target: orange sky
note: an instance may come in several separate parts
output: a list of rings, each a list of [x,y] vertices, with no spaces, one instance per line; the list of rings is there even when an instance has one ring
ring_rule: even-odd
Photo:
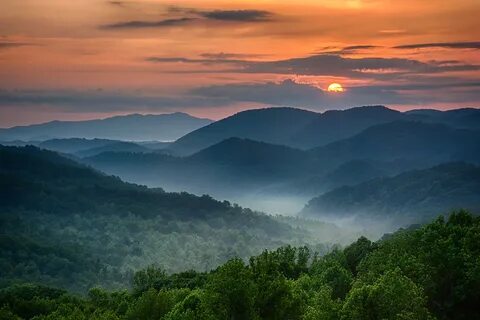
[[[286,105],[320,111],[363,104],[379,103],[402,109],[421,108],[448,108],[480,105],[480,25],[478,17],[480,0],[404,0],[286,1],[273,0],[185,1],[21,0],[3,0],[0,6],[0,127],[59,119],[84,119],[136,112],[151,113],[185,111],[196,115],[218,119],[237,111],[253,107]],[[345,93],[334,94],[323,91],[333,82],[340,82],[346,89]]]

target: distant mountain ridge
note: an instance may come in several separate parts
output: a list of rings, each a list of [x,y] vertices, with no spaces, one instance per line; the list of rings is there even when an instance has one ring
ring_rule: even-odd
[[[280,145],[275,145],[246,139],[230,138],[187,157],[178,157],[162,154],[147,154],[110,152],[83,159],[85,163],[108,173],[121,176],[128,180],[152,186],[159,185],[171,190],[182,190],[202,194],[206,193],[221,197],[226,196],[232,192],[242,192],[254,190],[264,185],[301,176],[305,177],[320,169],[309,155],[304,151]]]
[[[343,185],[354,185],[374,178],[390,176],[414,169],[422,169],[452,161],[461,161],[480,163],[480,131],[457,129],[441,124],[402,120],[373,126],[349,138],[337,141],[321,147],[306,151],[285,146],[238,138],[229,138],[189,156],[181,157],[159,154],[105,153],[84,159],[86,163],[105,172],[119,176],[126,180],[151,186],[159,186],[176,191],[184,190],[198,194],[210,194],[218,198],[234,199],[241,202],[244,197],[254,196],[261,201],[269,199],[279,199],[290,196],[303,203],[313,197]],[[243,204],[252,203],[246,200]]]
[[[26,126],[21,126],[5,129],[0,129],[0,141],[25,140],[45,140],[59,138],[92,138],[104,139],[134,141],[145,141],[149,140],[162,141],[173,141],[190,132],[209,124],[213,122],[212,120],[193,117],[185,113],[177,113],[154,115],[148,115],[134,114],[123,116],[119,116],[103,119],[79,121],[54,121],[41,124]]]
[[[388,178],[379,178],[353,186],[347,186],[335,189],[311,200],[300,213],[305,216],[328,217],[341,218],[351,216],[381,216],[389,218],[409,218],[418,221],[429,218],[440,213],[446,213],[453,209],[465,208],[475,213],[480,213],[480,166],[460,162],[443,164],[427,169],[410,171]]]
[[[426,165],[452,161],[472,161],[477,162],[480,156],[480,131],[457,129],[443,124],[401,120],[373,126],[352,137],[334,142],[322,147],[315,148],[309,151],[313,154],[323,163],[330,166],[355,159],[373,159],[381,161],[392,161],[401,159],[408,160],[413,160]]]
[[[292,108],[267,108],[263,109],[247,110],[213,123],[190,133],[179,139],[167,148],[177,155],[190,155],[194,153],[232,137],[248,139],[274,144],[282,144],[292,146],[286,142],[292,135],[315,119],[319,114],[314,112]]]
[[[359,107],[343,110],[330,110],[323,113],[300,131],[296,133],[292,140],[297,141],[299,147],[306,149],[328,144],[338,140],[347,138],[359,133],[369,127],[375,125],[406,119],[406,115],[398,111],[387,108],[383,106],[367,106],[363,107]]]
[[[58,152],[61,153],[73,155],[81,158],[93,156],[105,152],[131,152],[142,153],[155,152],[151,149],[136,143],[116,140],[100,139],[69,138],[68,138],[64,139],[56,139],[48,140],[34,145],[40,148]]]
[[[194,131],[177,140],[168,147],[173,154],[183,156],[190,155],[210,146],[232,137],[244,138],[274,144],[279,144],[306,150],[311,148],[323,146],[333,142],[352,137],[370,127],[396,121],[415,121],[427,123],[439,123],[453,127],[475,130],[480,130],[480,109],[463,109],[431,112],[427,110],[415,112],[401,112],[381,106],[365,106],[341,110],[330,110],[323,113],[318,113],[292,108],[269,108],[244,111],[218,121]]]

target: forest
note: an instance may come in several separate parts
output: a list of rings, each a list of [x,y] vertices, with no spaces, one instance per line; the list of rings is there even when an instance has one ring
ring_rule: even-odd
[[[479,165],[466,162],[448,162],[429,168],[378,177],[359,184],[337,188],[311,200],[299,216],[281,216],[259,212],[225,200],[219,201],[204,193],[169,192],[162,188],[139,185],[109,174],[73,153],[62,153],[28,145],[22,147],[0,146],[0,319],[247,319],[293,319],[394,320],[421,319],[479,319],[480,263],[480,219],[478,215]],[[248,175],[261,179],[300,165],[306,151],[238,138],[231,138],[186,158],[180,158],[160,153],[102,153],[97,157],[112,156],[122,159],[138,158],[146,168],[149,159],[163,159],[176,165],[217,162],[204,180],[221,189],[226,185],[216,182],[223,168],[236,167],[235,179],[224,179],[224,183],[240,186]],[[381,161],[353,160],[340,166],[327,176],[338,183],[364,176],[376,177],[375,171],[382,171]],[[392,211],[413,218],[403,225],[375,231],[376,225],[392,217]],[[317,189],[318,176],[294,181],[300,189]],[[357,211],[374,218],[361,224],[341,215]],[[315,214],[320,211],[329,212],[337,221],[319,219]],[[178,181],[189,172],[176,168],[171,178]],[[72,140],[54,142],[73,149]],[[79,145],[104,142],[75,140]],[[308,162],[308,168],[320,167],[319,162]],[[423,152],[423,141],[416,148]],[[450,156],[440,155],[450,161]]]
[[[480,220],[464,210],[451,213],[448,218],[440,217],[427,225],[400,230],[375,242],[363,237],[341,249],[337,248],[324,255],[320,255],[306,247],[283,246],[275,250],[266,250],[248,260],[233,258],[211,271],[205,272],[188,271],[168,274],[160,265],[152,265],[133,274],[130,279],[130,288],[121,290],[106,290],[95,286],[84,295],[78,295],[64,290],[33,283],[16,283],[0,290],[0,319],[159,319],[333,319],[396,319],[400,320],[449,319],[478,319],[480,315],[478,291],[480,287]]]
[[[67,289],[82,294],[96,284],[109,289],[126,288],[133,273],[154,263],[159,263],[170,273],[193,269],[203,271],[209,270],[234,257],[245,259],[260,253],[265,249],[272,249],[289,244],[296,246],[308,245],[311,249],[324,254],[334,243],[346,243],[356,236],[324,222],[309,223],[305,220],[275,217],[253,211],[225,201],[220,202],[206,195],[198,196],[186,193],[172,193],[123,182],[118,178],[106,175],[52,152],[32,147],[0,147],[0,286],[4,287],[19,281],[30,281]],[[308,230],[304,225],[309,224]]]

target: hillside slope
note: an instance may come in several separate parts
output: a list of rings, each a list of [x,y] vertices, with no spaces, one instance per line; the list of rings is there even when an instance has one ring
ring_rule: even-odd
[[[299,130],[316,118],[319,114],[305,110],[290,108],[269,108],[244,111],[216,122],[192,132],[179,139],[167,148],[177,155],[189,155],[227,139],[233,137],[249,139],[268,143],[290,145],[290,137]]]
[[[79,291],[97,285],[111,287],[124,286],[132,272],[152,264],[160,264],[170,271],[180,271],[189,269],[208,270],[234,256],[245,258],[266,248],[273,248],[286,243],[301,243],[310,237],[307,232],[297,230],[268,216],[212,199],[208,196],[196,196],[185,193],[167,193],[160,189],[149,189],[142,186],[126,183],[115,177],[105,175],[52,152],[32,147],[0,147],[0,232],[2,240],[0,247],[0,265],[9,267],[2,268],[0,286],[15,282],[19,279],[70,288]],[[27,259],[31,265],[25,269]]]
[[[480,166],[463,163],[447,163],[429,169],[409,171],[393,177],[376,179],[353,186],[347,186],[335,189],[311,200],[302,211],[302,215],[319,217],[326,216],[339,218],[353,216],[394,218],[396,217],[417,222],[428,220],[434,215],[448,212],[453,209],[464,208],[476,213],[480,213]]]
[[[407,121],[397,121],[373,126],[350,138],[331,143],[325,146],[313,149],[310,152],[328,167],[334,166],[338,163],[342,163],[357,159],[368,159],[380,161],[392,161],[402,159],[406,161],[416,161],[420,166],[433,165],[443,162],[454,161],[468,161],[477,162],[480,157],[480,131],[453,128],[442,124]]]

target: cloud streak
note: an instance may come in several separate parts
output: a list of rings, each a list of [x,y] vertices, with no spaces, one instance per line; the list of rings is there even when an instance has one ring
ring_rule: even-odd
[[[153,28],[170,27],[174,26],[183,25],[190,23],[196,20],[195,18],[181,18],[177,19],[168,19],[156,21],[139,21],[139,20],[123,22],[118,23],[108,24],[100,26],[101,29],[132,29]]]
[[[265,83],[234,84],[203,87],[197,88],[191,91],[191,94],[208,98],[221,99],[225,99],[231,102],[236,102],[240,101],[247,102],[256,102],[271,105],[305,107],[317,107],[324,97],[324,91],[309,85],[299,84],[291,80],[286,80],[280,83],[269,82]]]
[[[219,59],[194,59],[179,57],[150,57],[145,60],[156,63],[167,62],[178,62],[196,64],[204,64],[208,65],[217,64],[222,65],[229,64],[233,67],[224,72],[253,73],[288,74],[318,76],[338,76],[356,78],[387,79],[410,74],[430,74],[455,71],[473,71],[480,70],[480,65],[475,65],[458,63],[454,64],[447,64],[440,62],[422,62],[417,60],[401,58],[382,58],[378,57],[366,58],[347,58],[339,55],[323,54],[311,55],[313,56],[272,61],[254,61],[248,60],[223,58]]]
[[[351,46],[347,46],[339,49],[334,50],[330,50],[335,48],[336,47],[327,47],[317,53],[318,54],[338,55],[347,54],[352,54],[357,53],[360,51],[366,51],[381,48],[380,46],[372,45],[355,45]],[[331,49],[329,50],[325,50],[327,49]]]
[[[423,104],[428,105],[433,103],[454,102],[468,102],[480,99],[480,82],[454,83],[428,84],[388,85],[381,85],[359,86],[347,88],[345,92],[341,94],[330,93],[309,84],[297,83],[289,79],[279,83],[270,82],[222,85],[203,87],[192,90],[192,94],[207,98],[224,99],[231,102],[254,102],[277,106],[283,106],[302,107],[317,110],[327,110],[333,108],[343,108],[362,105],[386,105]],[[425,92],[419,95],[418,91]]]
[[[83,113],[98,112],[102,113],[115,112],[155,112],[176,111],[183,109],[222,108],[240,104],[250,104],[270,106],[284,106],[306,108],[319,111],[337,108],[344,108],[362,105],[413,105],[430,106],[437,103],[458,103],[480,101],[480,82],[476,81],[468,82],[448,82],[447,79],[434,84],[424,80],[398,85],[377,85],[346,87],[346,92],[339,94],[331,93],[311,84],[299,83],[288,79],[280,82],[260,82],[228,84],[197,87],[176,96],[166,96],[122,93],[114,91],[77,91],[73,90],[61,91],[48,90],[30,91],[0,91],[0,114],[9,110],[14,107],[18,110],[34,110],[40,107],[62,112]]]
[[[433,48],[437,48],[460,49],[480,49],[480,42],[476,41],[478,42],[455,42],[433,43],[427,43],[411,44],[395,46],[394,48],[399,49],[412,49]]]
[[[0,41],[0,49],[6,49],[18,47],[25,46],[34,45],[31,43],[22,42],[4,41]]]
[[[127,21],[101,25],[100,29],[112,30],[121,29],[162,28],[190,24],[196,21],[211,21],[245,23],[266,22],[271,21],[274,15],[272,12],[261,10],[223,10],[203,11],[178,7],[169,7],[169,13],[185,15],[182,17],[178,17],[154,21],[140,20]],[[115,1],[111,4],[123,6],[123,2]]]
[[[48,106],[52,108],[66,112],[73,112],[77,113],[90,112],[136,111],[134,110],[157,111],[172,110],[179,108],[212,107],[226,104],[226,100],[189,96],[159,96],[132,94],[121,93],[112,91],[77,91],[73,90],[59,91],[51,90],[21,91],[0,91],[0,107],[21,106],[27,108],[33,106]]]
[[[267,21],[271,20],[273,14],[271,12],[260,10],[216,10],[212,11],[202,12],[200,15],[208,19],[215,20],[227,21],[242,22],[260,22]]]

